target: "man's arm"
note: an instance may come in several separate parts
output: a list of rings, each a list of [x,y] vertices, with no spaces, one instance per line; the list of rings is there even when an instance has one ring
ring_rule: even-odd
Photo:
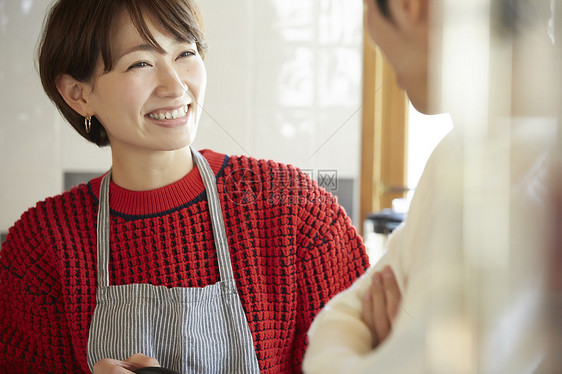
[[[373,322],[368,323],[368,314],[365,309],[370,307],[372,312],[376,299],[377,307],[380,306],[380,299],[373,298],[369,301],[369,291],[383,298],[387,296],[386,292],[382,293],[377,290],[377,281],[381,279],[384,287],[383,269],[388,265],[393,269],[396,276],[396,286],[391,286],[395,299],[405,281],[404,271],[398,258],[400,254],[397,248],[402,240],[402,227],[399,227],[389,239],[389,250],[382,258],[348,289],[342,292],[332,299],[314,320],[308,333],[309,343],[303,366],[303,370],[308,373],[338,373],[345,372],[359,362],[359,358],[369,353],[389,335],[381,331],[381,338],[379,342],[377,330]],[[394,316],[399,304],[393,303],[390,311]],[[388,323],[388,319],[378,325]],[[385,330],[380,326],[379,330]],[[385,305],[382,309],[387,309]]]

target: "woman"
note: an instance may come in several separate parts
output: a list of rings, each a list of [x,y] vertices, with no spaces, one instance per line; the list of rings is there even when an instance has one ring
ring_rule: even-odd
[[[88,0],[77,5],[73,0],[59,0],[50,11],[39,50],[40,75],[46,92],[69,122],[84,138],[101,146],[111,146],[113,166],[108,173],[30,208],[11,229],[0,253],[0,361],[14,372],[128,372],[138,367],[158,364],[182,372],[299,372],[310,322],[330,297],[349,286],[369,265],[361,240],[337,201],[296,168],[269,161],[240,156],[231,157],[208,150],[200,153],[190,148],[196,133],[206,86],[206,74],[203,61],[206,45],[197,8],[191,0]]]

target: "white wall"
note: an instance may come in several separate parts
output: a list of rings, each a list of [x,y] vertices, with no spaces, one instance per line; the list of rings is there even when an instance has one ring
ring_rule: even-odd
[[[316,172],[322,169],[336,169],[339,177],[359,179],[359,139],[361,95],[361,76],[362,4],[361,0],[200,0],[200,4],[206,23],[210,47],[206,60],[208,83],[205,110],[195,144],[196,148],[209,148],[229,154],[246,154],[261,158],[270,158]],[[63,174],[67,171],[101,172],[110,166],[110,155],[107,149],[102,150],[80,138],[61,117],[42,91],[34,63],[34,51],[49,0],[0,0],[0,232],[5,232],[23,211],[45,197],[60,193],[63,189]]]

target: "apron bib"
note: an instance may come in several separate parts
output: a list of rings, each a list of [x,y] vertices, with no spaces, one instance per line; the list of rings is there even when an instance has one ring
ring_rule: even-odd
[[[109,188],[111,170],[104,177],[101,184],[97,225],[97,278],[96,305],[91,322],[87,347],[88,364],[91,370],[96,361],[106,358],[123,360],[136,353],[141,353],[157,359],[162,366],[178,371],[183,374],[198,373],[259,373],[259,367],[249,327],[236,287],[216,184],[215,176],[206,159],[197,151],[192,149],[193,159],[201,174],[206,190],[221,279],[218,283],[201,288],[170,288],[147,284],[109,285],[108,263],[110,250],[109,235],[110,216],[109,207]]]

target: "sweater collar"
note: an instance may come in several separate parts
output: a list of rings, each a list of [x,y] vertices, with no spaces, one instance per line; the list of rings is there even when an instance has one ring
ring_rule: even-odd
[[[145,191],[133,191],[125,189],[110,181],[110,208],[114,211],[127,215],[151,215],[170,210],[182,205],[194,199],[204,191],[204,185],[198,168],[195,164],[193,169],[181,179],[171,184],[157,189]],[[226,164],[227,156],[208,150],[201,150],[202,154],[208,162],[215,175],[217,175]],[[94,179],[89,182],[91,190],[95,197],[98,201],[101,182],[103,175]]]

